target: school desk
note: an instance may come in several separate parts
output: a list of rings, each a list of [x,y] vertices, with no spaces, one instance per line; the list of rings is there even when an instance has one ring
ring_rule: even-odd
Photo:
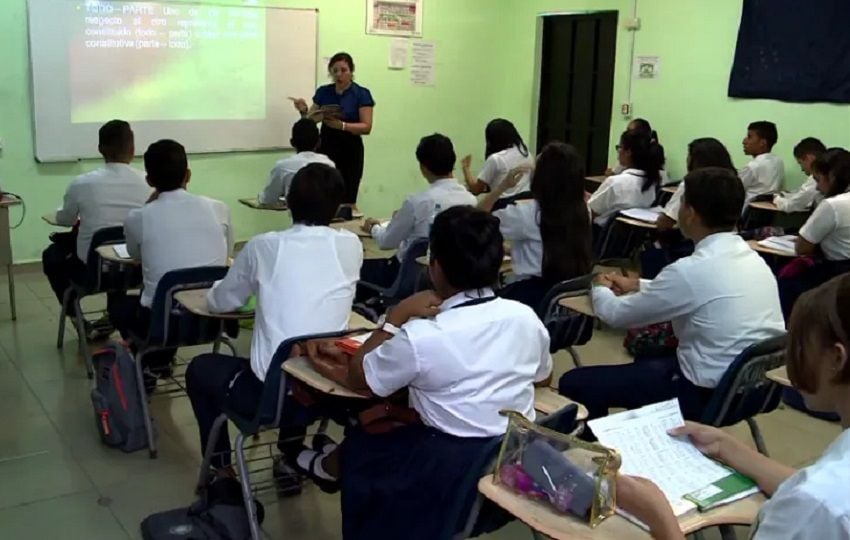
[[[811,213],[810,211],[794,212],[789,213],[781,211],[772,201],[757,201],[749,203],[750,212],[754,210],[768,215],[768,224],[775,226],[780,226],[789,229],[795,229],[801,227],[805,222]]]
[[[787,366],[783,366],[769,371],[766,374],[767,379],[777,383],[785,387],[792,387],[787,371]]]
[[[56,217],[56,213],[52,212],[42,216],[42,220],[52,226],[57,227],[71,227],[71,225],[67,225],[58,223]]]
[[[512,260],[510,255],[504,255],[502,263],[500,267],[500,274],[506,274],[512,272]],[[416,258],[416,262],[423,266],[429,266],[430,262],[427,255]]]
[[[121,265],[133,266],[137,266],[141,264],[140,259],[130,258],[122,258],[115,252],[114,245],[109,244],[96,247],[96,251],[101,258],[107,261]]]
[[[589,294],[582,294],[584,295],[562,298],[558,303],[560,306],[565,307],[586,316],[595,317],[595,311],[594,311],[591,298]]]
[[[393,256],[397,250],[384,250],[380,248],[374,238],[368,233],[362,230],[364,221],[362,218],[349,221],[332,223],[330,226],[333,228],[347,230],[355,234],[360,238],[363,245],[364,253],[364,259],[384,259]]]
[[[23,202],[16,197],[4,194],[0,198],[0,264],[6,266],[8,285],[11,319],[16,321],[16,311],[15,290],[13,266],[13,257],[11,244],[10,231],[9,208],[13,206],[19,205]]]
[[[507,511],[524,523],[530,528],[548,538],[559,540],[647,540],[651,537],[645,530],[618,515],[612,515],[592,530],[589,525],[575,517],[558,513],[548,505],[522,496],[502,485],[494,482],[494,475],[487,475],[480,479],[478,489],[482,495]],[[753,524],[761,507],[767,499],[761,494],[756,494],[739,501],[713,509],[707,512],[691,512],[679,518],[679,525],[685,536],[707,528],[722,525],[742,525],[747,526]]]
[[[754,251],[765,254],[781,257],[791,258],[796,257],[796,254],[780,250],[765,246],[759,244],[757,240],[748,240],[747,243]]]
[[[657,224],[652,222],[643,221],[625,216],[619,216],[615,219],[619,222],[627,225],[641,229],[654,231],[657,230]]]
[[[584,187],[586,192],[592,193],[596,191],[599,187],[607,178],[606,176],[602,175],[596,176],[589,176],[585,177]]]
[[[258,210],[281,211],[288,211],[288,206],[286,202],[282,200],[271,204],[266,204],[260,203],[257,197],[249,198],[238,199],[238,202],[252,209]]]

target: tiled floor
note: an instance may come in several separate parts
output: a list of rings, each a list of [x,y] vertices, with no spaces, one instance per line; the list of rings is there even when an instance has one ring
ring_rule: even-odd
[[[67,332],[63,351],[55,347],[58,307],[46,282],[38,272],[17,275],[18,321],[10,322],[4,280],[0,288],[0,425],[0,539],[109,539],[140,538],[139,523],[149,513],[189,504],[193,498],[193,489],[200,453],[194,421],[187,399],[158,397],[152,405],[159,429],[159,460],[149,460],[146,452],[127,454],[103,447],[96,437],[85,370],[76,353],[76,336],[72,328]],[[338,498],[323,494],[310,485],[302,496],[278,502],[272,494],[263,497],[268,518],[264,527],[270,538],[313,539],[317,540],[340,538]],[[816,458],[839,431],[836,426],[807,417],[794,411],[781,409],[759,419],[770,451],[779,461],[800,466]],[[598,331],[589,345],[580,349],[586,364],[625,361],[618,333]],[[491,538],[524,538],[529,536],[522,525],[512,524]],[[571,367],[570,360],[564,355],[557,355],[557,375]],[[239,350],[247,353],[249,334],[244,331],[239,340]],[[732,430],[746,440],[750,440],[746,428],[738,426]],[[198,351],[181,350],[182,357],[190,357]]]

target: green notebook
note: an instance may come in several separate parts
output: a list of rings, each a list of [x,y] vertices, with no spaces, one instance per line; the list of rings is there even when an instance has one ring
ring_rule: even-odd
[[[757,492],[758,488],[755,482],[751,479],[737,472],[732,472],[730,469],[731,474],[697,491],[684,495],[684,499],[696,504],[700,511],[706,511],[721,505],[733,502]]]

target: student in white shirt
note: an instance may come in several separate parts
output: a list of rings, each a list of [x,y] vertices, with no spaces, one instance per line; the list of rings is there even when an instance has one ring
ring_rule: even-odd
[[[699,418],[713,391],[736,356],[750,345],[784,333],[785,326],[780,307],[776,281],[766,263],[734,231],[744,199],[743,187],[737,176],[727,169],[707,168],[687,174],[678,223],[684,235],[695,242],[695,253],[666,267],[652,281],[613,275],[601,276],[591,293],[596,316],[613,327],[622,328],[671,321],[679,343],[676,355],[668,358],[637,359],[632,364],[576,368],[566,373],[560,380],[561,393],[587,406],[591,419],[605,415],[610,407],[633,408],[678,396],[686,419]]]
[[[619,211],[634,208],[650,208],[657,198],[657,190],[659,185],[661,164],[657,153],[653,152],[650,138],[645,135],[626,131],[621,135],[620,143],[617,147],[619,163],[625,167],[622,173],[608,177],[591,196],[588,202],[594,220],[594,224],[601,228],[606,227],[609,222]]]
[[[515,202],[492,214],[500,220],[500,229],[506,241],[510,243],[514,281],[499,291],[501,297],[517,300],[537,310],[549,289],[559,282],[588,274],[592,270],[591,229],[590,216],[584,197],[584,173],[580,158],[573,147],[560,142],[551,142],[544,147],[537,159],[530,186],[533,200]],[[490,210],[503,192],[527,171],[516,169],[481,201],[479,208]]]
[[[661,164],[660,181],[662,185],[669,183],[669,178],[664,168],[666,161],[664,149],[660,142],[658,134],[652,127],[648,120],[641,118],[637,118],[630,121],[627,126],[626,130],[632,133],[644,135],[650,137],[652,147],[652,151],[656,156],[657,162]],[[606,177],[621,173],[626,169],[623,165],[619,163],[613,167],[609,167],[605,172]]]
[[[477,203],[475,197],[456,181],[453,176],[456,157],[451,140],[440,133],[423,137],[416,149],[416,157],[420,167],[420,172],[429,184],[428,189],[408,197],[389,222],[383,223],[373,218],[368,218],[364,221],[363,230],[371,235],[381,249],[397,249],[396,256],[385,259],[372,259],[364,261],[360,280],[381,286],[389,286],[395,281],[402,261],[411,243],[416,240],[428,238],[431,225],[436,215],[449,208],[460,205],[473,205]]]
[[[287,196],[293,178],[300,169],[310,163],[320,163],[334,167],[334,163],[325,155],[317,152],[320,141],[320,133],[314,121],[305,118],[298,121],[293,125],[290,143],[297,153],[281,160],[276,163],[269,176],[268,182],[262,193],[258,197],[260,204],[275,204],[282,198]]]
[[[509,172],[519,167],[533,164],[534,160],[517,129],[510,121],[503,119],[494,119],[488,123],[485,129],[485,165],[477,177],[471,171],[471,155],[465,156],[462,161],[462,165],[465,181],[470,192],[476,195],[491,190],[502,182]],[[508,199],[520,196],[529,190],[529,174],[524,174],[516,185],[504,191],[499,199]]]
[[[329,225],[336,214],[344,196],[344,181],[337,170],[325,164],[313,163],[302,168],[293,179],[288,201],[294,224],[291,228],[259,235],[250,240],[240,252],[226,276],[209,291],[207,301],[211,312],[231,312],[243,306],[253,294],[257,297],[256,320],[252,337],[250,359],[220,354],[203,354],[193,360],[186,373],[187,390],[199,427],[203,454],[214,421],[226,405],[252,417],[258,405],[269,365],[279,345],[288,338],[311,334],[338,331],[347,328],[363,255],[362,245],[358,237],[350,231],[333,229]],[[213,466],[230,473],[230,438],[224,433],[219,439]],[[287,438],[291,433],[281,430],[281,439]]]
[[[842,149],[830,149],[814,162],[814,167],[818,190],[824,198],[800,230],[796,243],[796,254],[803,256],[811,256],[820,252],[827,261],[843,261],[850,260],[850,192],[850,153]]]
[[[350,428],[339,450],[326,448],[320,453],[305,449],[297,459],[298,467],[328,489],[338,477],[342,483],[343,539],[405,538],[437,538],[445,525],[445,513],[453,504],[459,485],[484,447],[505,433],[508,421],[498,411],[512,409],[534,419],[534,384],[547,384],[552,368],[548,333],[532,309],[517,302],[496,297],[492,288],[497,281],[504,249],[497,219],[472,207],[454,207],[437,215],[431,233],[431,259],[429,271],[435,290],[421,292],[401,302],[388,313],[387,322],[370,336],[355,356],[349,358],[346,381],[339,381],[349,388],[385,397],[407,388],[411,406],[422,420],[379,435],[368,434],[359,427]]]
[[[761,454],[723,430],[690,422],[671,432],[671,436],[688,437],[700,451],[754,480],[769,499],[762,508],[752,530],[752,540],[794,539],[799,540],[845,540],[850,537],[850,406],[850,339],[850,277],[844,274],[803,295],[794,309],[789,328],[791,337],[786,359],[790,381],[803,395],[807,408],[819,411],[837,412],[840,418],[842,432],[815,463],[798,471]],[[617,505],[649,526],[652,537],[659,540],[684,540],[684,536],[663,493],[652,483],[644,479],[620,475],[617,485]]]
[[[122,226],[130,210],[142,207],[152,192],[142,173],[130,166],[135,154],[134,134],[129,123],[121,120],[112,120],[100,127],[98,149],[105,161],[104,167],[81,175],[71,182],[64,195],[63,206],[56,211],[55,219],[58,225],[73,226],[79,221],[79,230],[72,233],[55,233],[51,236],[52,244],[44,251],[42,259],[44,272],[57,298],[61,302],[65,291],[73,280],[83,279],[90,244],[94,233],[102,228]]]
[[[188,193],[185,188],[192,177],[184,147],[174,140],[160,140],[150,146],[144,156],[148,182],[155,190],[146,206],[129,212],[124,225],[128,252],[131,257],[141,260],[143,283],[142,296],[128,296],[123,304],[110,309],[110,317],[126,339],[131,331],[142,336],[147,335],[150,322],[150,311],[159,281],[169,271],[193,267],[226,265],[233,245],[229,208],[222,202]],[[167,376],[176,350],[169,349],[148,354],[144,359],[145,367],[149,369],[148,388],[155,384],[155,376]]]
[[[807,177],[804,183],[796,191],[775,195],[773,201],[779,210],[789,213],[794,212],[803,212],[809,210],[821,200],[817,188],[817,182],[814,177],[812,166],[816,159],[826,151],[825,145],[818,139],[811,137],[803,138],[794,148],[793,152],[796,160]]]
[[[748,203],[758,196],[777,192],[781,189],[784,179],[784,165],[782,159],[770,152],[778,140],[778,132],[775,124],[767,121],[755,121],[748,126],[747,135],[742,142],[744,154],[753,158],[744,168],[738,172],[746,191],[746,202]]]

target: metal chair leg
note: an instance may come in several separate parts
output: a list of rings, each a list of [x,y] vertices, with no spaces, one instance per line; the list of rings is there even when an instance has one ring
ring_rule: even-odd
[[[135,364],[137,383],[137,390],[139,393],[148,441],[149,455],[150,459],[156,459],[158,455],[153,427],[152,418],[149,406],[147,393],[145,389],[142,362],[145,352],[140,350],[136,355],[135,360]]]
[[[567,348],[567,351],[570,355],[576,367],[582,367],[583,365],[580,358],[579,353],[574,349],[575,348],[571,346]]]
[[[752,436],[756,445],[758,451],[762,454],[769,457],[769,455],[760,428],[757,423],[755,419],[751,417],[746,419],[748,425]]]
[[[64,343],[64,338],[67,315],[66,315],[71,293],[73,289],[70,287],[64,291],[60,308],[59,321],[59,325],[57,341],[57,348],[62,350]]]
[[[248,515],[252,540],[261,540],[261,536],[260,531],[253,494],[251,487],[247,463],[244,452],[244,447],[245,435],[240,432],[236,439],[236,457],[239,474],[239,478],[242,489],[243,497],[246,511]]]
[[[204,455],[199,474],[197,489],[198,492],[206,488],[209,482],[209,471],[217,442],[227,421],[227,415],[221,414],[215,420],[211,429],[207,445],[204,451]]]
[[[85,363],[88,379],[93,379],[93,363],[91,355],[88,348],[87,339],[85,328],[85,321],[82,310],[80,298],[78,294],[74,301],[75,323],[76,329],[78,336],[78,345],[80,354],[83,356]]]

